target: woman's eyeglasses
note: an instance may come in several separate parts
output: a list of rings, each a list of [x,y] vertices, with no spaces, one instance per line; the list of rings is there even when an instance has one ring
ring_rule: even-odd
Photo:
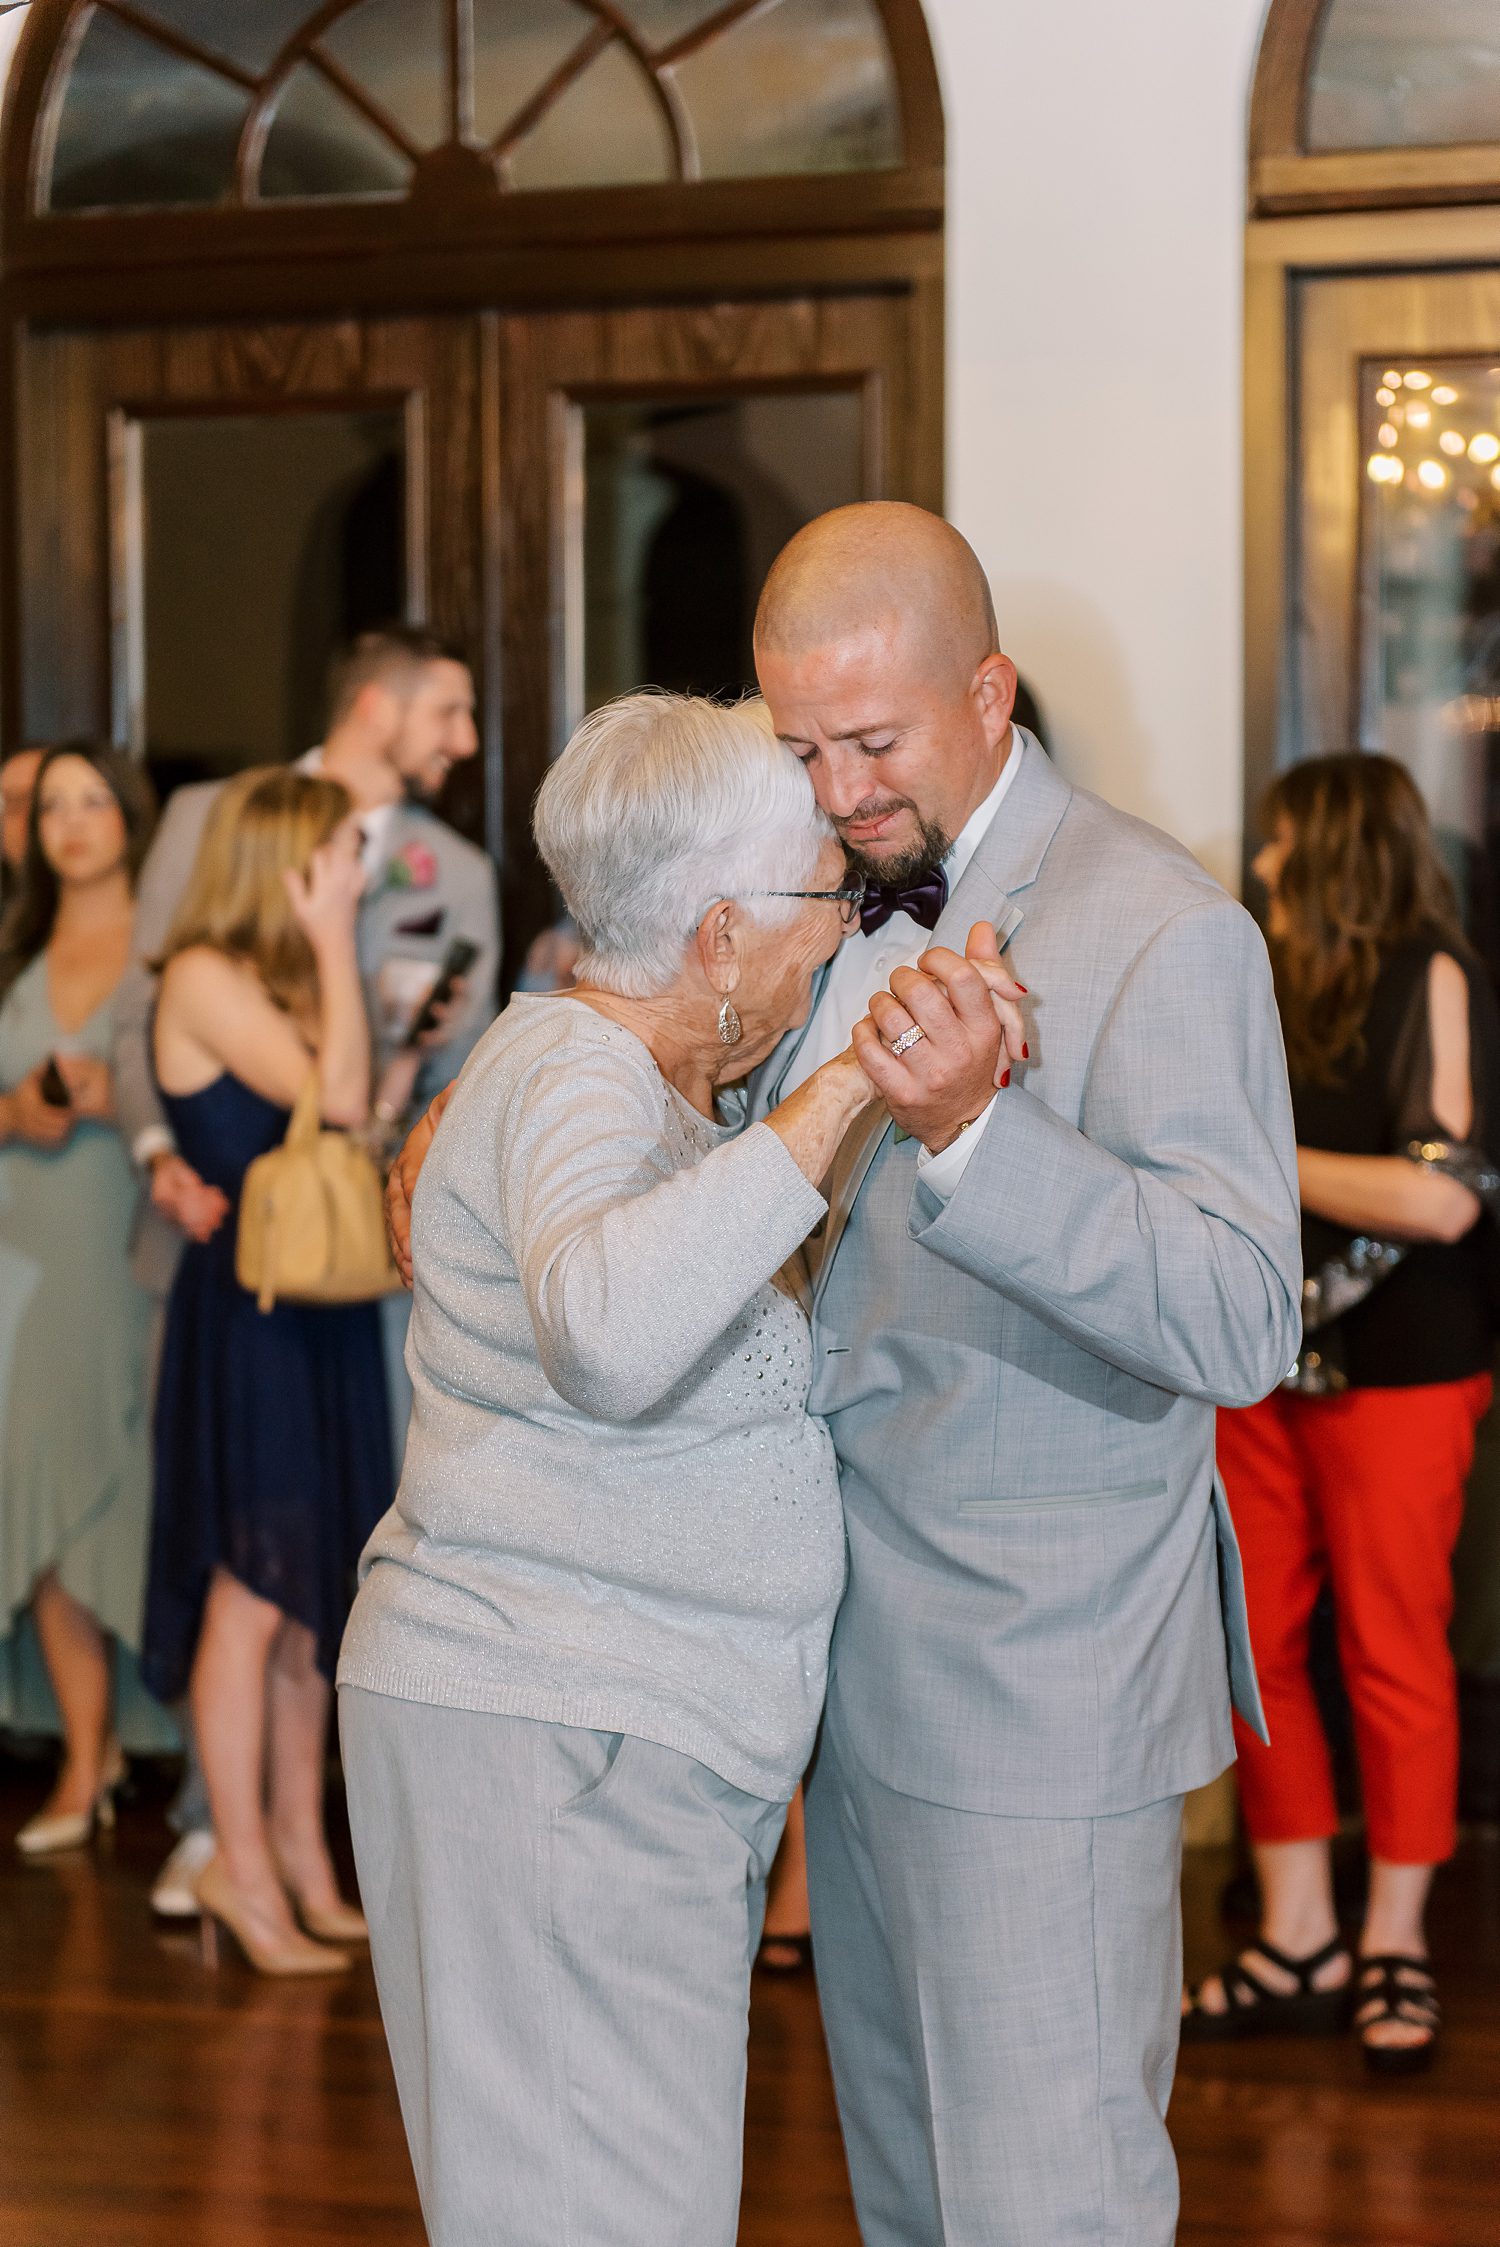
[[[852,930],[859,922],[868,886],[863,880],[835,889],[803,890],[773,890],[748,894],[791,899],[836,902],[841,906],[841,923],[846,930]]]

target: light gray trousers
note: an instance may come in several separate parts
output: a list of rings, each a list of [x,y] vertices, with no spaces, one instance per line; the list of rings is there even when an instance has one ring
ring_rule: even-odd
[[[1177,2172],[1164,2120],[1175,2067],[1181,1987],[1180,1876],[1182,1797],[1118,1817],[1056,1821],[995,1817],[932,1804],[886,1789],[858,1763],[831,1709],[806,1794],[810,1885],[817,1975],[863,2247],[1172,2247],[1178,2210]]]
[[[749,1980],[768,1874],[786,1809],[744,1794],[692,1759],[638,1738],[429,1706],[347,1688],[340,1692],[341,1732],[352,1832],[382,2011],[431,2247],[735,2247],[741,2172]]]

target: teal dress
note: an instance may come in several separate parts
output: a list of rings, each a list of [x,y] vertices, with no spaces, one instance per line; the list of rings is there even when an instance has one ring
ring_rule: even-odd
[[[123,1745],[140,1753],[172,1748],[178,1741],[171,1721],[140,1683],[135,1656],[140,1643],[150,1504],[150,1422],[147,1388],[152,1301],[130,1276],[127,1248],[139,1186],[116,1128],[84,1121],[59,1151],[45,1151],[14,1140],[0,1146],[0,1727],[24,1733],[58,1733],[61,1724],[26,1608],[36,1581],[49,1568],[115,1639],[115,1722]],[[76,1033],[63,1034],[51,1010],[44,954],[30,963],[0,1006],[0,1090],[10,1092],[52,1052],[110,1059],[114,1001],[106,1000]]]

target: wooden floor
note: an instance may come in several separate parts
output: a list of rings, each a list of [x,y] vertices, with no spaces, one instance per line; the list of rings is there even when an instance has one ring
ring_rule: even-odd
[[[237,1959],[205,1970],[193,1934],[163,1932],[150,1922],[145,1896],[164,1841],[159,1793],[126,1808],[116,1840],[89,1855],[28,1867],[14,1857],[10,1837],[42,1791],[37,1774],[0,1764],[0,2247],[421,2247],[422,2237],[368,1966],[338,1986],[283,1986],[257,1981]],[[1172,2118],[1184,2175],[1183,2247],[1496,2247],[1500,2240],[1500,1844],[1472,1840],[1442,1883],[1434,1933],[1453,2030],[1437,2071],[1422,2081],[1379,2087],[1367,2083],[1352,2045],[1262,2044],[1184,2056]],[[812,1988],[797,1983],[757,1985],[753,2024],[742,2247],[857,2247]],[[1216,1903],[1228,1863],[1218,1852],[1195,1852],[1188,1879],[1189,1965],[1206,1971],[1226,1948]]]

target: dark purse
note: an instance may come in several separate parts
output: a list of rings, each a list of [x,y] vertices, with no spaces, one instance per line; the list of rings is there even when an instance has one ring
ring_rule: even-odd
[[[1484,1146],[1489,1120],[1481,1111],[1479,1090],[1483,1075],[1470,1048],[1475,1104],[1470,1139],[1454,1142],[1434,1120],[1431,1109],[1432,1068],[1425,977],[1416,990],[1394,1053],[1393,1081],[1397,1091],[1395,1153],[1427,1170],[1452,1178],[1475,1194],[1483,1207],[1479,1223],[1485,1227],[1485,1263],[1492,1318],[1500,1325],[1500,1170]],[[1303,1279],[1302,1300],[1303,1343],[1297,1359],[1281,1387],[1302,1395],[1327,1396],[1347,1389],[1338,1323],[1398,1268],[1415,1244],[1361,1234]]]

